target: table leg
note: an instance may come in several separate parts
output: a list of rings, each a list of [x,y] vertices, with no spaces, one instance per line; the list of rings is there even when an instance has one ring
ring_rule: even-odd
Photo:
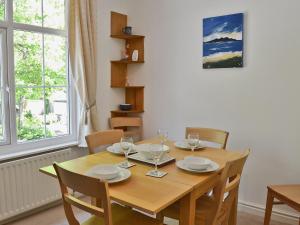
[[[195,223],[195,218],[196,204],[196,200],[197,199],[193,198],[193,193],[189,193],[180,200],[180,211],[179,224],[182,225],[194,225]]]
[[[237,193],[232,203],[232,205],[230,211],[228,223],[230,225],[236,225],[237,223],[237,212],[238,204],[239,194],[237,190]]]
[[[265,212],[264,225],[269,225],[270,223],[271,215],[272,211],[273,203],[274,198],[271,192],[268,189],[267,199]]]
[[[237,216],[238,200],[238,191],[233,201],[232,206],[230,210],[230,212],[228,224],[231,225],[236,225],[237,223]]]

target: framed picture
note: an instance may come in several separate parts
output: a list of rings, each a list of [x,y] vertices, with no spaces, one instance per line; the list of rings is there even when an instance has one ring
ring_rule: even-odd
[[[207,18],[203,19],[203,69],[218,68],[226,68],[243,67],[243,29],[244,13],[240,13],[236,14]]]

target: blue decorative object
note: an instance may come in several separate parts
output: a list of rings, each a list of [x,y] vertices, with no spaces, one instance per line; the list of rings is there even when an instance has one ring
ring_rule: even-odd
[[[235,14],[215,17],[207,18],[203,19],[203,69],[216,68],[224,68],[243,67],[243,19],[244,17],[242,13]]]

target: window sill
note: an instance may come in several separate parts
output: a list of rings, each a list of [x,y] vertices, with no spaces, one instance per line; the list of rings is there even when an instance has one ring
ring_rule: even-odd
[[[28,157],[36,155],[43,154],[58,150],[63,149],[70,147],[76,147],[78,146],[78,142],[67,142],[69,143],[65,143],[49,147],[44,147],[31,150],[27,150],[21,151],[16,152],[7,154],[1,154],[0,152],[0,164],[6,162]]]

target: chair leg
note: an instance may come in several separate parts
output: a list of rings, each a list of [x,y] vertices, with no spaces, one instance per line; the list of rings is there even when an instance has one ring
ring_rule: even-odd
[[[264,221],[264,225],[269,225],[270,223],[271,216],[273,204],[274,198],[271,192],[269,191],[268,190],[266,205],[265,216]]]
[[[230,212],[229,217],[227,221],[229,222],[226,222],[230,225],[236,225],[237,223],[237,216],[238,200],[238,191],[233,201],[232,205],[230,209]]]

